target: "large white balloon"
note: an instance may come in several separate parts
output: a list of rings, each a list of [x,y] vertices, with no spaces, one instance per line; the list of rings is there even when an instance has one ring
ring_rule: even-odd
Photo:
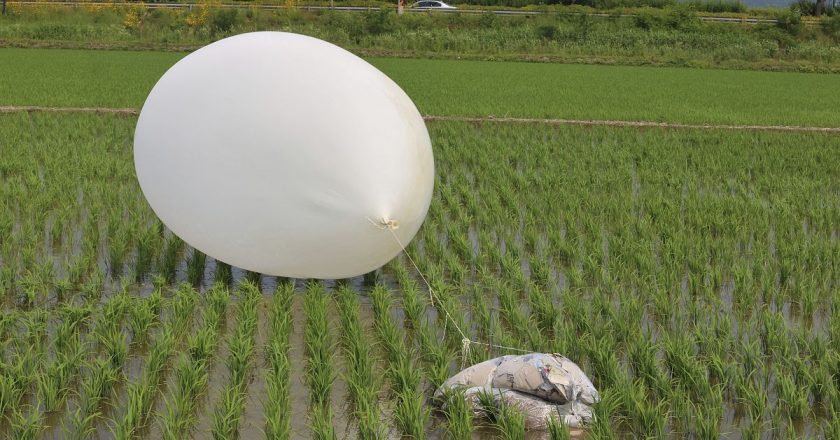
[[[368,63],[335,45],[310,37],[280,32],[257,32],[230,37],[207,46],[185,57],[166,72],[150,93],[139,116],[134,141],[135,166],[140,185],[153,210],[172,231],[194,247],[219,260],[260,273],[301,278],[343,278],[359,275],[380,267],[402,251],[392,232],[406,245],[414,237],[426,215],[432,195],[434,167],[430,140],[422,117],[407,95],[390,79]],[[389,220],[399,225],[391,231],[378,225]]]

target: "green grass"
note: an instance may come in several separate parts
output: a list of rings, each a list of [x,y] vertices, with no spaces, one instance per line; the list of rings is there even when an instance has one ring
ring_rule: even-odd
[[[437,115],[626,120],[644,120],[687,123],[791,125],[840,127],[836,103],[840,101],[840,83],[834,75],[817,74],[676,68],[548,64],[530,63],[372,58],[371,62],[395,80],[411,97],[422,113]],[[0,49],[0,105],[140,107],[157,79],[184,54],[175,53],[34,49]]]

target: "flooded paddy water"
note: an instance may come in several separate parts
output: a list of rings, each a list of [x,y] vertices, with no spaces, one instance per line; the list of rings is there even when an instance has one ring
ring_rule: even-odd
[[[129,142],[133,121],[109,116],[0,116],[0,141],[14,134],[0,158],[0,439],[36,432],[35,438],[118,438],[129,422],[132,438],[165,438],[178,420],[185,423],[181,438],[216,438],[234,413],[238,438],[265,438],[269,396],[288,396],[289,412],[272,416],[288,423],[288,438],[318,438],[314,424],[327,420],[337,438],[363,438],[359,421],[368,416],[381,438],[401,438],[416,424],[427,439],[451,438],[458,420],[431,401],[436,386],[465,366],[512,352],[473,344],[467,355],[450,315],[471,340],[527,350],[561,353],[579,364],[602,394],[595,424],[576,434],[585,438],[834,438],[840,436],[840,391],[835,375],[840,357],[838,193],[837,139],[815,134],[753,134],[601,128],[517,126],[430,122],[438,169],[435,197],[423,228],[407,250],[423,275],[423,279],[405,253],[372,275],[317,284],[229,269],[172,238],[146,205],[132,174]],[[307,331],[313,324],[304,307],[314,291],[323,296],[329,371],[328,415],[314,416]],[[342,287],[353,291],[361,337],[371,362],[355,364],[346,343],[349,333],[338,300]],[[271,343],[288,337],[287,390],[273,394]],[[289,336],[273,334],[274,303],[292,282]],[[254,328],[242,325],[243,305],[249,297],[245,279],[259,286]],[[503,424],[475,421],[470,438],[503,438]],[[353,402],[370,390],[376,403],[364,412]],[[227,283],[230,297],[217,298],[210,287],[217,281]],[[218,300],[223,306],[218,322],[210,321]],[[232,366],[245,372],[234,387]],[[546,433],[520,433],[522,438],[548,438]],[[437,298],[432,302],[424,278],[433,286]],[[240,353],[248,354],[244,369],[236,359]],[[355,387],[369,369],[372,380]],[[399,395],[400,380],[411,385]],[[405,361],[402,369],[388,359]]]

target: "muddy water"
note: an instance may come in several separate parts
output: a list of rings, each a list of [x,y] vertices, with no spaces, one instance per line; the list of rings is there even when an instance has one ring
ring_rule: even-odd
[[[265,364],[263,352],[267,336],[267,306],[278,283],[278,278],[263,276],[259,281],[265,296],[261,307],[255,352],[254,368],[247,390],[247,400],[240,427],[241,438],[263,438],[263,403],[266,394],[264,372]],[[298,291],[292,302],[293,322],[290,353],[291,371],[292,438],[311,439],[307,418],[309,405],[308,390],[303,380],[305,364],[303,336],[304,316],[300,292],[305,286],[305,280],[295,280]],[[210,420],[222,390],[229,380],[224,361],[228,356],[227,339],[235,324],[235,319],[226,319],[224,323],[214,361],[209,368],[209,381],[207,390],[199,399],[196,409],[196,424],[191,437],[198,439],[210,438]],[[102,404],[103,418],[97,423],[94,437],[104,439],[113,438],[112,429],[116,420],[120,420],[125,410],[126,398],[126,384],[138,380],[148,354],[148,347],[132,344],[124,367],[125,378],[115,384],[112,396]],[[346,409],[346,386],[340,374],[345,369],[343,356],[337,348],[333,366],[337,373],[332,392],[334,424],[337,433],[343,438],[356,438],[356,428]],[[779,310],[790,327],[805,325],[812,331],[824,332],[828,323],[827,312],[818,309],[813,316],[803,317],[797,304],[789,301],[771,305],[772,310]],[[62,426],[68,419],[67,413],[76,408],[78,398],[70,394],[65,405],[59,411],[45,415],[42,438],[57,439],[66,437]],[[360,317],[367,336],[374,339],[370,299],[365,293],[367,288],[361,276],[350,280],[351,285],[360,295]],[[739,438],[737,432],[749,422],[730,404],[726,404],[720,430],[728,438]],[[718,290],[721,306],[728,311],[733,309],[734,281],[726,278]],[[153,410],[159,412],[164,410],[164,396],[168,396],[169,382],[173,380],[171,370],[166,370]],[[812,418],[793,425],[798,436],[814,436],[820,433]],[[430,423],[428,434],[431,439],[445,439],[443,429],[444,421],[437,416]],[[153,415],[149,426],[139,433],[141,438],[160,438],[160,432]],[[149,281],[130,288],[130,295],[146,296],[154,289]],[[111,280],[105,282],[100,303],[104,303],[119,287],[119,283]],[[341,332],[337,314],[331,314],[330,329],[333,342],[337,344]],[[215,262],[208,257],[202,286],[210,286],[215,269]],[[566,277],[561,269],[552,268],[552,276],[559,290],[566,288]],[[385,423],[392,425],[389,409],[392,404],[384,397],[388,394],[383,389],[382,412]],[[492,428],[477,428],[472,438],[488,438],[498,436]],[[400,326],[405,316],[397,302],[392,310],[392,316]],[[186,265],[182,263],[175,274],[177,282],[186,281]],[[381,281],[394,288],[394,280],[386,270],[381,276]],[[247,276],[246,272],[233,268],[234,284]],[[436,310],[432,307],[426,309],[426,318],[437,323]],[[738,334],[749,329],[740,329],[738,320],[732,319],[733,333]],[[547,439],[546,433],[529,433],[528,439]],[[54,338],[55,325],[50,321],[47,337]],[[470,239],[476,252],[479,244],[475,234],[471,233]],[[646,318],[643,325],[655,330],[652,318]],[[526,274],[531,269],[523,258],[522,269]],[[229,314],[237,300],[234,295],[228,308]],[[49,309],[58,302],[58,298],[50,298]],[[35,396],[30,391],[28,400],[35,405]],[[0,427],[0,438],[7,432],[8,427]],[[391,429],[389,438],[398,438],[396,431]],[[385,365],[380,361],[377,366],[384,371]],[[153,342],[156,329],[148,338]],[[326,288],[332,288],[334,284],[328,281]],[[683,280],[683,291],[689,288]],[[776,396],[771,392],[770,399],[775,400]],[[471,322],[468,313],[465,322]]]

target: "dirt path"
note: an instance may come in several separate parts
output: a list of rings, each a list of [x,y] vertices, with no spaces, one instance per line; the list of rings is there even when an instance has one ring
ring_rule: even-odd
[[[716,124],[695,124],[643,121],[596,120],[553,119],[531,118],[501,117],[476,117],[442,116],[427,115],[423,117],[427,121],[452,121],[478,123],[508,123],[531,124],[560,125],[595,126],[629,127],[642,128],[696,129],[730,130],[765,131],[801,132],[819,132],[840,134],[840,127],[817,127],[795,126],[765,125],[738,125]]]
[[[423,119],[429,122],[442,121],[477,123],[502,123],[525,124],[564,125],[589,126],[601,126],[643,128],[734,130],[758,131],[799,132],[811,132],[840,134],[840,127],[817,127],[773,125],[739,125],[717,124],[696,124],[643,121],[599,120],[556,119],[534,118],[500,117],[489,116],[483,117],[453,116],[425,115]],[[25,112],[119,114],[133,116],[139,115],[140,110],[133,108],[83,107],[11,106],[0,106],[0,113]]]
[[[35,106],[0,106],[0,114],[4,113],[23,112],[35,112],[58,113],[91,113],[114,114],[139,115],[140,110],[132,108],[119,108],[97,107],[57,107]]]

